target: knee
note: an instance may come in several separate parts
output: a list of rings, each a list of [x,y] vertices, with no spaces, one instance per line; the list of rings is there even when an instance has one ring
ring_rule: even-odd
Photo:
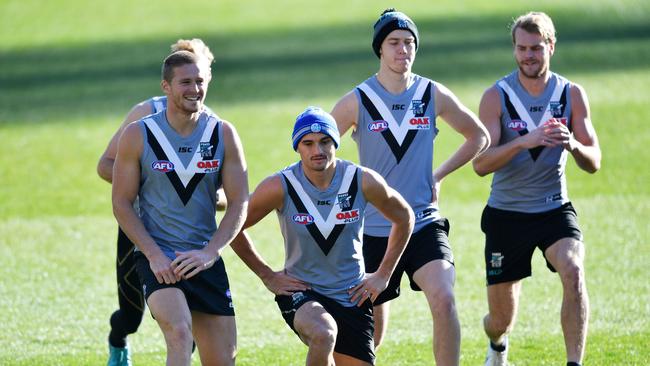
[[[309,338],[309,347],[313,346],[321,348],[334,348],[338,331],[335,323],[333,324],[329,324],[326,326],[318,326],[313,328],[311,333],[308,338]]]
[[[164,333],[168,344],[175,345],[181,348],[186,348],[191,349],[193,341],[193,337],[192,332],[191,325],[185,322],[179,322],[177,323],[169,324],[164,327]]]
[[[583,294],[585,291],[585,276],[583,267],[580,263],[572,261],[565,265],[560,274],[564,288],[570,291],[579,295]]]
[[[490,313],[486,320],[486,328],[489,328],[490,332],[495,334],[502,335],[507,334],[511,332],[514,326],[514,319],[511,317],[496,316]]]
[[[452,287],[448,287],[435,291],[433,294],[433,298],[431,302],[431,310],[435,318],[440,316],[447,317],[455,313],[455,299]]]

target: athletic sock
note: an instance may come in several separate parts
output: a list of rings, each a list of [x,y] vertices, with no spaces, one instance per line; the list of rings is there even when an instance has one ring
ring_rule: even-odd
[[[125,337],[115,336],[116,335],[111,332],[109,333],[108,341],[111,346],[118,348],[123,348],[127,345]]]
[[[490,347],[494,350],[498,352],[504,352],[506,348],[506,344],[505,343],[501,345],[497,345],[490,341]]]
[[[567,362],[567,366],[583,366],[580,363],[576,362]]]
[[[120,318],[120,311],[118,310],[111,315],[110,320],[111,329],[109,333],[108,340],[109,344],[113,347],[122,348],[126,347],[127,342],[126,338],[127,334],[122,328]]]

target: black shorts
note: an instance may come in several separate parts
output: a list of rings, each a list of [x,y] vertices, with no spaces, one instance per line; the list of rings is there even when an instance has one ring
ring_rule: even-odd
[[[413,280],[414,273],[424,265],[434,260],[445,260],[453,264],[453,255],[448,238],[450,227],[447,218],[442,218],[425,226],[417,232],[412,234],[403,254],[399,261],[386,289],[378,296],[374,303],[375,306],[396,298],[400,295],[400,284],[403,273],[406,272],[409,278],[411,288],[416,291],[422,291]],[[388,237],[376,237],[368,235],[363,235],[363,251],[366,273],[372,273],[377,270],[385,254],[388,242]]]
[[[150,268],[149,262],[142,252],[138,251],[135,253],[136,267],[143,291],[146,300],[155,291],[166,288],[179,288],[184,294],[190,310],[210,314],[226,316],[234,316],[234,311],[228,279],[223,260],[221,257],[211,268],[200,272],[188,280],[182,280],[173,284],[159,283]]]
[[[293,324],[296,311],[307,302],[312,301],[319,303],[333,317],[337,324],[338,330],[334,352],[347,355],[373,364],[375,359],[373,334],[374,330],[374,321],[370,302],[366,301],[361,307],[354,306],[350,307],[345,307],[334,300],[311,290],[296,292],[292,296],[278,295],[275,298],[282,315],[289,327],[297,334]]]
[[[486,206],[483,212],[481,220],[481,228],[486,237],[484,256],[486,267],[486,276],[488,285],[519,280],[531,276],[531,261],[535,248],[539,248],[544,255],[546,249],[562,238],[572,238],[582,242],[582,234],[579,228],[576,211],[569,202],[556,209],[539,213],[525,213],[498,209]],[[556,271],[547,260],[547,266],[552,272]]]

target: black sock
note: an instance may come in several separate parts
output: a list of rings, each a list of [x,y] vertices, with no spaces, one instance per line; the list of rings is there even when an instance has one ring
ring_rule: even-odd
[[[505,343],[501,345],[497,345],[490,341],[490,347],[494,350],[498,352],[504,352],[506,348],[506,347]]]
[[[567,362],[567,366],[583,366],[580,363],[576,362]]]
[[[112,331],[109,333],[108,341],[111,346],[118,348],[122,348],[126,347],[126,338],[115,336]]]
[[[126,337],[127,333],[122,329],[121,322],[119,321],[119,317],[120,311],[115,311],[110,318],[111,330],[108,337],[109,344],[114,347],[121,348],[126,347]]]

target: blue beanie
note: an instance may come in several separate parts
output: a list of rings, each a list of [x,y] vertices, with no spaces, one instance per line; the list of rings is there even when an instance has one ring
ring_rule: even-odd
[[[299,141],[307,134],[312,133],[322,133],[328,135],[334,142],[336,148],[338,148],[340,140],[340,135],[334,118],[328,113],[318,107],[310,106],[296,118],[296,120],[292,135],[293,148],[296,152]]]
[[[380,57],[380,51],[381,45],[385,38],[393,31],[397,29],[409,30],[414,35],[415,40],[416,51],[419,44],[419,35],[418,30],[415,24],[408,16],[403,13],[391,8],[386,10],[380,17],[374,25],[374,32],[372,44],[372,47],[377,57]]]

